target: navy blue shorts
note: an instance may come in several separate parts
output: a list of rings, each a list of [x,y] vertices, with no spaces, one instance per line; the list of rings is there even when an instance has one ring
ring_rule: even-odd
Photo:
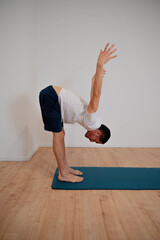
[[[55,90],[52,85],[49,86],[41,90],[39,94],[39,101],[42,115],[42,119],[44,124],[44,129],[47,131],[57,132],[61,132],[63,127],[63,122],[61,122],[61,115],[59,103],[58,98],[58,96]]]

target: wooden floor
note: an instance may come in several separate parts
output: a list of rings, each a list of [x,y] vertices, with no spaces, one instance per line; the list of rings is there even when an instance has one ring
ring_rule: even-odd
[[[53,177],[57,164],[53,153],[52,148],[39,148],[29,162],[0,162],[0,240],[84,240],[105,240],[109,239],[122,240],[130,239],[137,240],[160,240],[160,190],[55,190],[51,189],[51,185]],[[70,166],[93,166],[126,167],[160,167],[160,148],[66,148],[66,155]]]

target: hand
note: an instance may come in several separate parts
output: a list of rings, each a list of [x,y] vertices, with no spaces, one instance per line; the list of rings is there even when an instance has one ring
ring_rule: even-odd
[[[116,44],[112,44],[110,48],[108,48],[110,43],[108,42],[106,46],[105,47],[105,48],[103,52],[101,48],[101,50],[98,58],[97,65],[102,66],[107,63],[110,59],[117,57],[117,55],[111,56],[117,49],[117,48],[113,50],[112,49],[115,45]]]

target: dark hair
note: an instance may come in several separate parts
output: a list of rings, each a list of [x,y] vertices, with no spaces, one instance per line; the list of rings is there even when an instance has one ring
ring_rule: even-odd
[[[101,137],[100,135],[99,139],[102,143],[102,144],[106,143],[109,139],[111,135],[111,133],[110,129],[106,126],[102,124],[98,129],[99,129],[101,133]]]

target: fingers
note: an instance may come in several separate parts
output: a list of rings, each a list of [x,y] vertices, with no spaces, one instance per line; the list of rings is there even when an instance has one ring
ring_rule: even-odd
[[[105,47],[104,52],[107,51],[108,45],[109,47],[110,42],[109,41]]]
[[[112,44],[110,48],[109,47],[108,52],[112,51],[111,50],[115,45],[116,44]]]
[[[109,54],[110,54],[111,49],[116,45],[114,44],[113,43],[109,49],[108,49],[106,53]]]
[[[108,61],[109,60],[118,56],[119,55],[110,56],[114,53],[115,53],[116,50],[117,52],[117,48],[113,49],[115,46],[115,44],[112,44],[109,48],[110,42],[108,42],[105,47],[103,52],[101,48],[101,50],[99,58],[100,59],[102,60],[100,61],[104,63],[102,64],[106,64]],[[104,75],[104,70],[103,73]]]
[[[118,48],[115,49],[109,53],[110,55],[114,53],[117,49]]]
[[[108,58],[111,59],[117,57],[119,55],[115,55],[110,57]]]
[[[106,70],[103,68],[103,75],[107,74],[106,73]]]
[[[110,43],[108,42],[104,50],[105,55],[106,54],[110,54],[114,53],[117,49],[117,48],[112,51],[111,51],[115,45],[116,44],[112,44],[110,48],[107,47],[109,46]],[[108,51],[107,49],[108,48]]]

